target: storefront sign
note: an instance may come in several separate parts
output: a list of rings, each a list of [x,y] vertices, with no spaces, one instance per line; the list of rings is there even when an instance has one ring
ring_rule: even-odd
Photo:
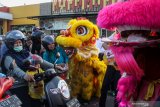
[[[70,20],[70,18],[60,18],[62,19],[58,19],[48,20],[49,19],[42,21],[41,22],[41,27],[45,28],[47,30],[59,30],[66,29],[67,28],[67,24]]]
[[[65,13],[78,12],[87,12],[85,11],[90,12],[90,11],[93,12],[98,12],[100,9],[109,4],[116,2],[118,0],[53,0],[53,14],[61,13]]]

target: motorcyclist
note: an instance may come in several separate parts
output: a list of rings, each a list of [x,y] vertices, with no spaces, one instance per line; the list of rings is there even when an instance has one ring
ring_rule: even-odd
[[[44,51],[43,47],[41,43],[41,40],[45,34],[44,33],[43,31],[35,27],[35,29],[34,27],[31,35],[32,44],[31,49],[31,53],[34,54],[42,55],[43,51]]]
[[[25,37],[23,33],[17,30],[12,30],[6,34],[5,43],[8,49],[4,56],[3,55],[2,62],[2,68],[3,74],[4,72],[7,76],[11,76],[14,77],[15,81],[15,82],[11,90],[12,93],[17,95],[21,100],[23,104],[22,107],[31,107],[30,101],[31,102],[30,98],[28,94],[28,90],[27,81],[34,81],[34,79],[32,75],[30,75],[26,74],[27,68],[23,63],[23,60],[31,56],[31,53],[30,53],[23,48],[24,44],[24,41]],[[45,70],[53,67],[53,64],[49,63],[48,62],[43,60],[40,65],[41,65],[42,69],[44,69]]]
[[[55,41],[55,37],[54,39],[53,36],[48,35],[46,36],[42,39],[42,43],[43,47],[47,50],[43,53],[43,59],[49,62],[54,64],[55,62],[55,68],[56,68],[62,71],[67,71],[68,69],[68,57],[62,47],[58,46]]]

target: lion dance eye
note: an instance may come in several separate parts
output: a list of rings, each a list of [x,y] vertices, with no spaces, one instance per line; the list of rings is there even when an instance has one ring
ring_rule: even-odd
[[[83,26],[79,26],[79,28],[78,26],[76,30],[77,34],[78,35],[83,36],[87,34],[88,32],[88,31],[87,27]]]

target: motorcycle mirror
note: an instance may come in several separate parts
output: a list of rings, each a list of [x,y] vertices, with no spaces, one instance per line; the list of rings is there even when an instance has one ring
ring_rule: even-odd
[[[42,73],[38,73],[34,75],[34,78],[36,82],[38,82],[44,79],[44,74]]]
[[[56,58],[58,59],[60,57],[60,53],[58,52],[57,51]]]

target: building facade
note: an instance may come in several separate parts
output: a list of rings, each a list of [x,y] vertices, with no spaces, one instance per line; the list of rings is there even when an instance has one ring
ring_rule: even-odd
[[[81,17],[85,17],[87,18],[94,23],[96,23],[96,18],[99,11],[101,9],[105,6],[109,4],[111,4],[117,1],[115,0],[53,0],[52,13],[53,16],[59,15],[64,17],[60,18],[57,19],[55,17],[52,21],[53,25],[55,25],[51,29],[60,31],[58,30],[66,29],[66,26],[63,25],[66,25],[71,18]],[[101,31],[101,35],[110,35],[110,32],[108,32],[105,30],[100,29]]]
[[[39,19],[40,21],[40,26],[46,30],[49,34],[53,34],[58,35],[60,31],[61,30],[66,29],[68,23],[70,19],[80,17],[85,17],[87,18],[94,23],[96,23],[96,18],[99,11],[101,9],[105,6],[112,3],[116,2],[118,0],[53,0],[53,2],[51,3],[45,3],[41,4],[40,9],[40,16],[38,16],[28,17],[31,19]],[[110,32],[106,31],[107,30],[100,29],[101,33],[102,31],[101,35],[110,35]]]
[[[13,15],[9,12],[9,8],[4,6],[2,7],[0,7],[0,35],[3,35],[10,30],[10,23],[13,19]]]
[[[27,32],[27,31],[31,31],[32,27],[35,26],[39,26],[39,20],[37,19],[38,20],[28,19],[28,17],[37,16],[41,15],[40,14],[40,4],[37,4],[33,5],[27,5],[12,7],[10,7],[10,13],[14,14],[13,15],[13,19],[10,24],[11,28],[10,26],[11,30],[15,29],[18,30],[23,30]]]

